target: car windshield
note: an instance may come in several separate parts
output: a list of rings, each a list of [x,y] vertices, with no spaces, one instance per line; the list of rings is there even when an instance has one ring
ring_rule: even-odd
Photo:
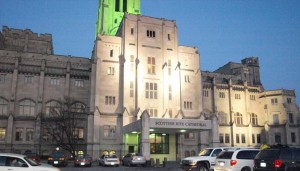
[[[55,152],[50,155],[52,157],[63,157],[64,156],[63,153]]]
[[[231,159],[231,158],[233,154],[233,152],[230,152],[226,151],[221,153],[220,154],[217,158],[218,159]]]
[[[117,156],[115,155],[108,155],[104,157],[108,158],[117,158]]]
[[[209,156],[213,150],[214,149],[204,149],[200,151],[199,156]]]
[[[24,157],[25,160],[32,166],[38,166],[41,165],[37,163],[31,159],[27,157]]]

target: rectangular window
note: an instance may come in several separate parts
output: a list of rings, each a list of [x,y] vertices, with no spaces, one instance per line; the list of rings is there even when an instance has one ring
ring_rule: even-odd
[[[255,95],[250,95],[250,100],[255,101],[256,99]]]
[[[153,57],[148,57],[147,65],[148,67],[148,74],[155,74],[155,58]]]
[[[16,128],[15,135],[15,141],[23,141],[23,128]]]
[[[76,87],[84,87],[84,80],[75,80],[75,83],[74,83]]]
[[[203,91],[203,96],[206,97],[210,96],[209,95],[209,92],[206,90]]]
[[[78,126],[76,129],[75,127],[74,135],[76,139],[84,139],[84,128],[79,128]]]
[[[241,99],[241,98],[240,94],[235,94],[235,99]]]
[[[224,143],[224,135],[223,134],[219,134],[219,139],[220,143]]]
[[[192,106],[192,102],[188,101],[184,101],[184,109],[189,109],[189,110],[193,109]]]
[[[33,135],[34,129],[32,128],[27,128],[26,131],[26,141],[33,141]]]
[[[240,143],[240,141],[239,134],[236,134],[236,143]]]
[[[278,102],[277,98],[272,98],[271,101],[272,105],[277,105],[278,103]]]
[[[60,85],[60,79],[58,78],[50,78],[50,84],[53,85]]]
[[[105,125],[103,129],[103,133],[105,138],[115,138],[116,136],[116,126],[109,125]]]
[[[293,131],[291,134],[291,142],[294,143],[296,142],[296,135]]]
[[[23,77],[25,78],[24,82],[26,83],[24,84],[32,84],[33,82],[33,76],[27,76]]]
[[[252,144],[255,144],[255,134],[252,134]]]
[[[0,141],[4,141],[6,136],[6,128],[0,128]]]
[[[273,117],[273,124],[278,125],[279,123],[279,118],[278,114],[274,114]]]
[[[257,134],[257,143],[261,143],[261,135],[259,134]]]
[[[288,114],[289,118],[289,122],[290,124],[294,124],[294,120],[293,113],[290,113]]]
[[[188,83],[190,82],[189,75],[185,75],[185,82]]]
[[[242,141],[242,143],[245,144],[246,143],[246,139],[245,134],[243,134],[241,135]]]
[[[173,116],[172,112],[173,114],[172,109],[169,109],[168,114],[169,112],[169,118],[172,118]]]
[[[172,100],[172,87],[173,86],[169,85],[169,100]]]
[[[115,105],[116,101],[115,96],[105,96],[105,105]]]
[[[225,143],[230,143],[230,135],[229,134],[225,134]]]
[[[150,108],[149,107],[148,112],[151,118],[152,117],[157,117],[158,115],[157,116],[158,113],[156,108]]]
[[[184,136],[185,139],[195,139],[195,137],[194,133],[185,133]]]
[[[156,134],[152,133],[154,134],[150,134],[150,154],[169,154],[169,134],[155,133]]]
[[[130,32],[132,36],[133,34],[134,36],[134,28],[131,28]]]
[[[291,98],[287,98],[287,103],[292,103],[292,99]]]
[[[157,99],[157,93],[158,89],[157,87],[157,83],[153,83],[147,82],[146,83],[145,87],[146,86],[145,90],[146,90],[145,94],[147,99]]]
[[[168,65],[167,63],[168,67],[168,74],[170,77],[171,73],[171,60],[168,60]]]
[[[134,62],[134,56],[132,54],[130,57],[130,71],[134,71],[134,65],[135,67]]]
[[[107,75],[114,75],[114,71],[115,73],[114,67],[108,67],[107,71]]]
[[[134,97],[134,86],[133,81],[130,81],[130,97]]]
[[[7,75],[5,74],[0,74],[0,84],[4,84],[7,78],[6,79]]]
[[[49,142],[50,134],[50,130],[46,128],[43,129],[42,140],[43,140],[47,142],[48,140]]]
[[[280,144],[281,144],[281,134],[279,133],[275,133],[275,143]]]
[[[225,93],[223,92],[219,92],[219,98],[225,98]]]
[[[113,57],[113,50],[110,50],[110,57]]]
[[[168,41],[172,40],[171,39],[171,35],[169,33],[168,35]]]
[[[156,37],[155,32],[156,31],[151,30],[147,30],[147,37],[151,38],[155,38]]]

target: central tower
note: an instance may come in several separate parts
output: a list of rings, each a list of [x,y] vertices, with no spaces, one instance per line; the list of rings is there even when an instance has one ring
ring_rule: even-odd
[[[98,18],[96,24],[96,37],[98,34],[111,35],[115,35],[123,18],[125,11],[126,13],[135,14],[140,14],[140,0],[99,0],[98,14]]]

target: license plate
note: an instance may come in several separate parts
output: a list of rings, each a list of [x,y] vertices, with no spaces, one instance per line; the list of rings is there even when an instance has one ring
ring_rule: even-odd
[[[266,163],[265,162],[261,162],[260,165],[260,167],[266,167]]]
[[[85,163],[83,162],[81,162],[80,165],[85,165]]]
[[[58,161],[54,161],[54,164],[58,164]]]
[[[220,167],[221,166],[224,166],[226,164],[223,162],[219,162]]]
[[[111,165],[115,165],[114,161],[113,163],[112,161]]]

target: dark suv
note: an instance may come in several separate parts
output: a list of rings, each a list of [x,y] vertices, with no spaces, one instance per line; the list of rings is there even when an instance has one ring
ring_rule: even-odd
[[[265,149],[259,152],[255,158],[254,163],[254,171],[299,171],[300,169],[300,148],[291,148],[285,147],[287,148],[273,148]]]

